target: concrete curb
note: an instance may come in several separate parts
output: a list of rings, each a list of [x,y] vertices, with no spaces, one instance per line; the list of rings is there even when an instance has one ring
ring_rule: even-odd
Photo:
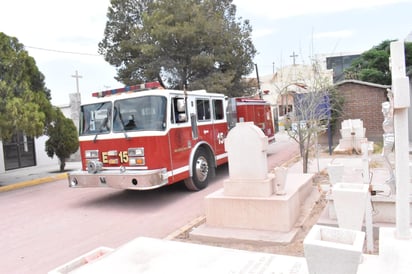
[[[13,184],[5,186],[0,187],[0,192],[4,192],[19,189],[21,188],[33,186],[45,183],[53,182],[59,180],[65,179],[69,178],[67,173],[62,173],[52,176],[51,176],[35,179],[23,182]]]
[[[200,223],[205,222],[206,218],[206,216],[204,215],[196,218],[191,221],[178,229],[174,231],[162,239],[168,240],[172,240],[175,239],[180,235],[190,230],[194,227],[199,225]]]

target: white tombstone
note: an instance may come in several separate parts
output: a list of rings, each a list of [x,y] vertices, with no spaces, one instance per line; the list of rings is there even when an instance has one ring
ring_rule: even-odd
[[[360,119],[348,119],[341,122],[341,128],[340,133],[341,131],[342,138],[346,138],[351,137],[354,135],[359,138],[361,138],[365,137],[365,133],[366,131],[364,127],[363,126],[363,121]]]
[[[350,151],[354,150],[357,152],[361,152],[361,143],[367,142],[367,138],[365,136],[366,130],[363,126],[363,121],[360,119],[350,119],[342,121],[341,126],[340,132],[342,137],[339,141],[339,150]]]
[[[268,173],[267,160],[268,138],[263,133],[261,129],[256,126],[251,122],[238,123],[229,133],[225,141],[225,148],[228,153],[229,165],[229,179],[224,181],[224,194],[230,196],[255,197],[267,197],[271,195],[275,192],[275,188],[274,179],[275,175]]]
[[[287,174],[287,168],[278,169],[278,175],[273,172],[268,172],[267,152],[268,146],[268,139],[259,128],[248,122],[237,124],[229,133],[225,141],[225,147],[228,154],[229,164],[229,179],[224,180],[223,188],[211,193],[205,198],[206,218],[205,224],[198,227],[190,233],[190,237],[201,239],[209,239],[213,238],[218,241],[227,239],[228,235],[232,238],[250,240],[254,239],[265,240],[282,238],[283,242],[292,240],[298,232],[297,223],[306,210],[301,210],[307,207],[314,197],[318,197],[319,193],[313,184],[313,174]],[[273,236],[267,232],[285,233],[285,237]],[[277,175],[280,183],[279,194],[276,190],[276,179]]]
[[[266,179],[268,174],[267,161],[268,137],[263,134],[262,130],[254,125],[253,122],[248,122],[244,123],[239,123],[229,132],[225,141],[225,149],[228,153],[229,165],[229,177],[233,180],[259,180]]]

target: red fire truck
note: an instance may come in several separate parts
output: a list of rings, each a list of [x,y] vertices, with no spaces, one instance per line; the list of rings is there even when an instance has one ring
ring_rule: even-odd
[[[274,141],[274,130],[270,104],[260,99],[236,98],[229,99],[222,94],[209,93],[204,90],[194,91],[163,90],[157,82],[133,86],[93,93],[93,101],[81,105],[80,114],[79,136],[82,170],[71,172],[69,176],[69,186],[73,188],[86,187],[109,187],[121,189],[146,190],[157,188],[184,180],[186,187],[190,190],[199,190],[206,187],[217,166],[228,161],[224,146],[224,140],[229,130],[239,122],[253,121],[268,137],[269,142]]]

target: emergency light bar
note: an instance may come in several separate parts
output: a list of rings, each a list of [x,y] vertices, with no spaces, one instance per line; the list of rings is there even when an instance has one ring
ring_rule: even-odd
[[[247,98],[239,97],[241,98],[236,98],[236,102],[249,103],[260,103],[264,104],[268,103],[266,101],[262,99],[252,98]]]
[[[126,86],[122,88],[115,89],[92,93],[93,98],[94,97],[98,97],[98,98],[107,96],[121,93],[135,91],[133,92],[140,91],[149,89],[153,89],[161,87],[160,83],[158,82],[149,82],[142,84],[138,85]]]

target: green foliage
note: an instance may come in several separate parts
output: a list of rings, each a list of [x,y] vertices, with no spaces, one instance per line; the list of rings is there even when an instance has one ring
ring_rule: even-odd
[[[39,71],[33,58],[29,56],[23,45],[19,43],[17,39],[6,35],[0,32],[0,94],[1,98],[0,103],[0,139],[9,140],[12,136],[18,132],[23,132],[27,135],[33,137],[37,137],[43,134],[49,118],[51,106],[50,101],[50,92],[45,86],[43,74]]]
[[[158,1],[112,0],[107,14],[108,19],[103,40],[99,44],[99,51],[109,63],[117,67],[117,80],[129,85],[141,82],[157,80],[169,88],[205,89],[214,92],[220,92],[229,95],[242,95],[244,87],[240,77],[253,71],[253,58],[256,53],[251,37],[252,28],[247,20],[242,21],[236,18],[236,7],[232,4],[232,0],[162,0]]]
[[[13,135],[23,131],[26,136],[37,137],[45,134],[51,137],[46,142],[46,152],[49,157],[53,157],[54,153],[60,160],[61,166],[64,170],[65,159],[78,150],[78,141],[76,128],[72,120],[65,118],[59,109],[52,106],[50,102],[50,92],[45,86],[43,74],[39,71],[33,58],[29,56],[23,45],[19,43],[17,39],[6,35],[0,32],[0,93],[1,97],[0,106],[0,139],[5,140],[10,140]]]
[[[52,159],[55,154],[57,156],[60,162],[60,170],[63,171],[65,165],[66,159],[72,154],[76,152],[79,146],[78,136],[77,133],[77,129],[74,123],[71,119],[65,117],[59,108],[53,108],[53,120],[47,129],[47,134],[49,137],[45,144],[45,150],[48,156]]]
[[[354,60],[350,68],[345,71],[345,78],[358,80],[380,84],[385,85],[391,85],[391,73],[389,65],[390,49],[390,43],[395,40],[385,40],[380,44],[365,52],[358,58]],[[411,71],[412,59],[412,43],[405,43],[405,54],[406,64],[407,70]]]

